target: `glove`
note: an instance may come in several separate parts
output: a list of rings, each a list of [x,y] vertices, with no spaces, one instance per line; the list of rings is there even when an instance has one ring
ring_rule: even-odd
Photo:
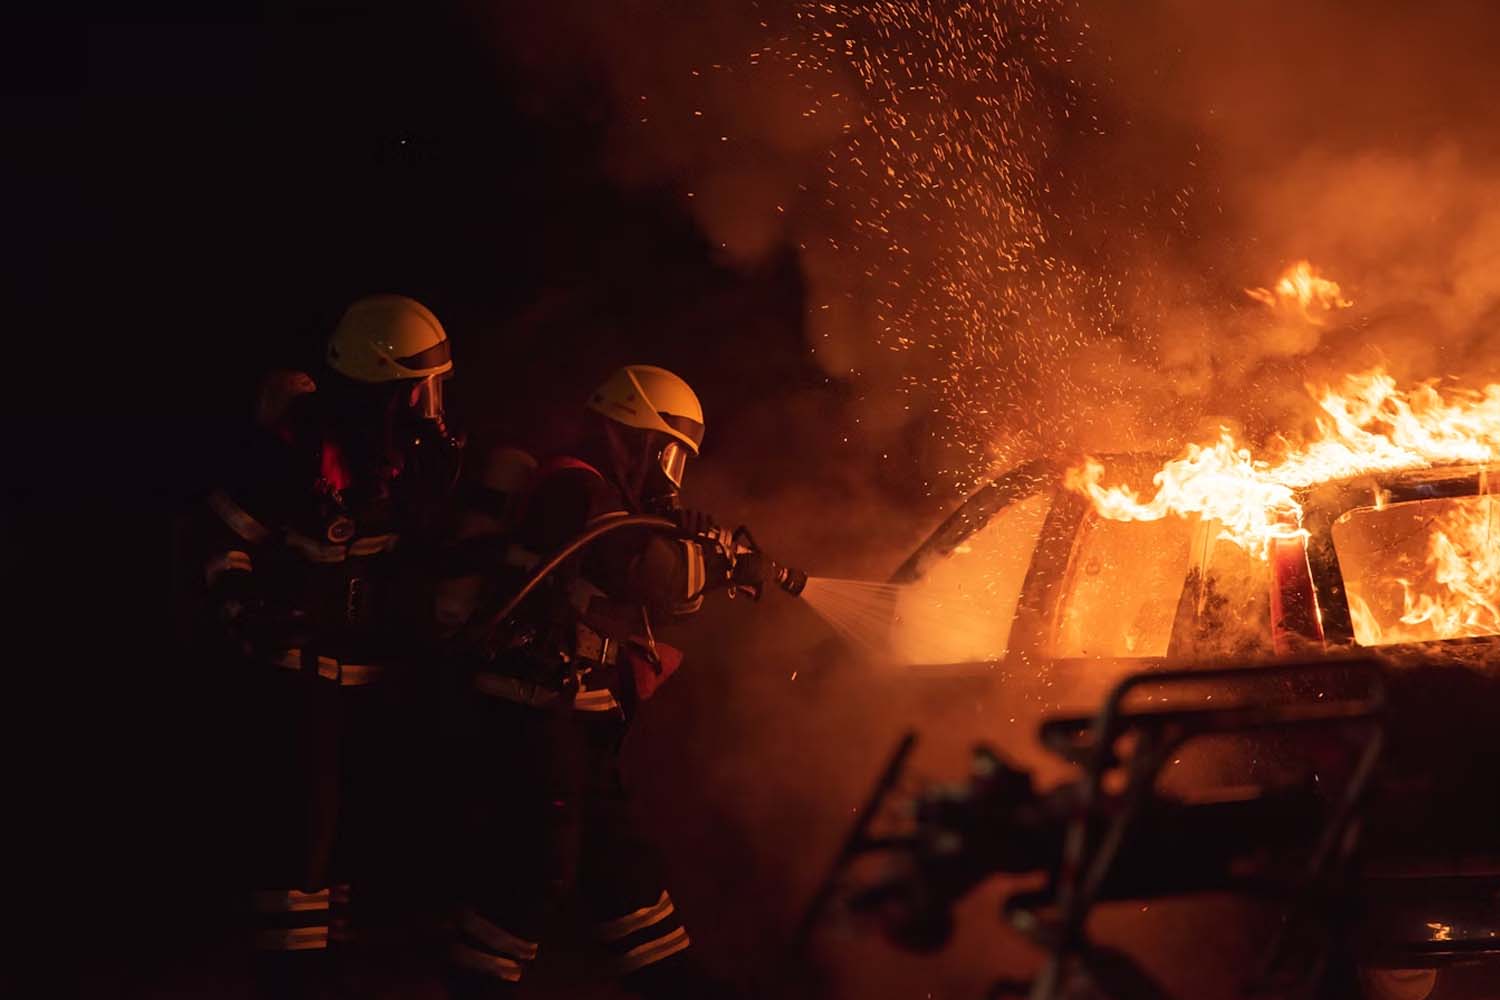
[[[711,515],[704,512],[683,508],[676,512],[675,517],[685,534],[698,538],[704,538],[717,536],[720,530],[718,525]]]
[[[763,587],[768,570],[768,562],[760,551],[742,552],[734,561],[731,574],[731,585],[738,587],[742,587],[752,592],[758,597]]]

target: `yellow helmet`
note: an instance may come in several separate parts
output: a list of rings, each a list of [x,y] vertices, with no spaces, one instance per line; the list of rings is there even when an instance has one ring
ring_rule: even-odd
[[[429,378],[449,372],[453,368],[449,341],[441,323],[429,309],[410,297],[392,294],[378,294],[359,299],[347,309],[328,341],[327,362],[331,368],[356,381],[374,383],[410,379]]]
[[[697,456],[703,439],[704,419],[701,404],[691,387],[677,375],[658,367],[643,365],[630,365],[615,371],[590,397],[588,406],[613,421],[632,428],[659,432],[672,438],[655,458],[661,469],[674,487],[680,487],[688,455]]]
[[[699,452],[704,432],[704,419],[701,404],[691,387],[677,375],[658,367],[643,365],[630,365],[617,370],[590,396],[588,407],[617,422],[637,429],[658,431],[680,441],[695,457]]]

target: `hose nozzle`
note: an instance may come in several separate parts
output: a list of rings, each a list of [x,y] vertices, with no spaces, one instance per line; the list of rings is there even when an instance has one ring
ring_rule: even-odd
[[[803,571],[789,567],[779,567],[775,568],[774,579],[778,586],[790,595],[795,596],[801,595],[808,581],[808,575]]]

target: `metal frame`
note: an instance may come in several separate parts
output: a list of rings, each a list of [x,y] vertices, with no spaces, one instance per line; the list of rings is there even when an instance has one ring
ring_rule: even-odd
[[[1041,743],[1059,756],[1084,768],[1078,811],[1067,828],[1062,865],[1055,883],[1040,891],[1011,897],[1003,909],[1009,922],[1051,953],[1043,970],[1030,989],[1031,1000],[1051,1000],[1059,994],[1074,959],[1087,966],[1093,948],[1086,939],[1085,923],[1127,832],[1149,804],[1163,765],[1184,743],[1205,735],[1317,726],[1353,725],[1365,730],[1366,741],[1355,768],[1317,840],[1305,884],[1318,888],[1343,869],[1353,845],[1351,824],[1383,745],[1382,713],[1386,691],[1375,661],[1358,659],[1279,666],[1135,673],[1117,684],[1097,716],[1052,719],[1042,725]],[[1127,696],[1138,689],[1251,678],[1259,682],[1300,679],[1331,669],[1367,674],[1369,689],[1365,697],[1321,702],[1126,712],[1122,706]],[[1105,775],[1123,767],[1127,784],[1107,815],[1101,811]],[[1285,942],[1278,938],[1267,961],[1267,976],[1279,966]],[[1137,739],[1128,760],[1117,755],[1116,746],[1127,733]],[[1037,912],[1046,905],[1059,910],[1057,920],[1045,921]]]
[[[1363,740],[1347,783],[1336,796],[1322,828],[1313,832],[1307,868],[1289,883],[1260,876],[1231,877],[1196,887],[1291,900],[1297,909],[1289,929],[1311,925],[1333,934],[1330,901],[1337,898],[1356,839],[1355,818],[1383,746],[1384,680],[1376,660],[1347,658],[1284,665],[1136,673],[1119,682],[1096,715],[1056,718],[1042,725],[1041,740],[1048,749],[1084,770],[1081,779],[1069,789],[1070,810],[1060,864],[1045,888],[1013,895],[1002,905],[1005,920],[1048,953],[1044,970],[1031,982],[1001,981],[991,990],[992,997],[1027,995],[1033,1000],[1057,1000],[1077,965],[1091,971],[1105,969],[1119,989],[1115,1000],[1167,997],[1165,991],[1126,956],[1088,941],[1084,926],[1095,904],[1107,896],[1106,883],[1128,834],[1157,798],[1155,791],[1164,763],[1185,743],[1204,736],[1271,730],[1346,727],[1359,733]],[[871,829],[899,780],[917,738],[908,732],[890,758],[799,925],[796,941],[800,952],[837,895],[849,866],[864,853],[908,849],[915,841],[905,836],[872,836]],[[1144,688],[1177,689],[1206,682],[1254,681],[1260,684],[1339,677],[1358,686],[1348,696],[1309,703],[1249,698],[1216,707],[1127,709],[1126,698]],[[1288,936],[1281,936],[1269,948],[1263,976],[1283,996],[1322,973],[1320,964],[1297,966]],[[1126,785],[1120,794],[1105,794],[1106,775],[1123,771]],[[1129,754],[1120,753],[1121,740],[1133,738]]]

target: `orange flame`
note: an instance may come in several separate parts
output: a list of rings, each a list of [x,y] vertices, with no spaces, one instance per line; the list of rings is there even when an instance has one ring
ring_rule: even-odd
[[[1456,503],[1431,524],[1426,564],[1421,579],[1398,579],[1403,591],[1404,611],[1397,625],[1385,627],[1364,601],[1351,595],[1350,609],[1357,637],[1369,644],[1500,634],[1500,498],[1487,495]]]
[[[1382,368],[1344,377],[1340,385],[1313,392],[1320,411],[1314,433],[1303,441],[1277,438],[1275,461],[1257,458],[1225,428],[1211,444],[1192,444],[1154,475],[1155,495],[1145,500],[1127,486],[1103,486],[1104,465],[1091,457],[1066,472],[1065,485],[1091,499],[1099,516],[1124,521],[1196,516],[1217,523],[1218,533],[1263,560],[1306,537],[1299,490],[1324,482],[1445,465],[1489,465],[1500,462],[1500,382],[1481,389],[1440,388],[1435,380],[1402,389]],[[1384,624],[1357,592],[1348,590],[1357,639],[1365,644],[1500,634],[1500,499],[1490,494],[1482,473],[1479,497],[1456,498],[1422,526],[1427,545],[1424,560],[1420,550],[1376,579],[1401,589],[1403,608],[1398,620],[1392,603]],[[1350,306],[1337,283],[1320,276],[1307,261],[1300,261],[1283,275],[1273,289],[1249,289],[1246,293],[1276,310],[1294,313],[1316,324],[1330,311]],[[1388,499],[1377,489],[1371,503],[1376,511],[1386,509]]]
[[[1323,325],[1327,313],[1350,307],[1353,303],[1343,297],[1340,285],[1319,275],[1308,260],[1301,260],[1289,267],[1271,289],[1260,287],[1245,290],[1247,295],[1275,310],[1294,314],[1313,325]]]
[[[1297,446],[1282,438],[1280,461],[1258,460],[1225,429],[1212,445],[1189,445],[1182,456],[1166,463],[1153,479],[1157,493],[1147,501],[1125,486],[1102,487],[1104,467],[1091,457],[1067,472],[1066,486],[1088,496],[1102,516],[1117,520],[1154,520],[1169,515],[1195,515],[1220,522],[1220,534],[1265,559],[1273,539],[1304,536],[1296,490],[1316,483],[1370,473],[1401,471],[1445,464],[1482,464],[1500,461],[1500,382],[1480,391],[1454,389],[1444,394],[1431,382],[1403,391],[1383,369],[1346,377],[1341,386],[1316,393],[1322,413],[1310,442]]]

